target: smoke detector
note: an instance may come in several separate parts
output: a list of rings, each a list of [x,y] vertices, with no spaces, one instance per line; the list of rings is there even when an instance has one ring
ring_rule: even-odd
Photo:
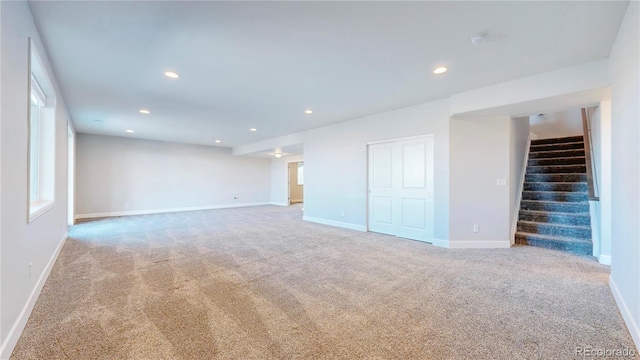
[[[488,34],[486,33],[479,33],[474,35],[470,38],[470,42],[475,45],[478,45],[486,41],[488,36]]]

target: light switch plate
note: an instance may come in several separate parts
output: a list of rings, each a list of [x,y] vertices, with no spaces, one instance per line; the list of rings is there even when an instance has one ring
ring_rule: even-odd
[[[506,187],[508,183],[507,180],[508,179],[497,179],[496,186],[501,187]]]

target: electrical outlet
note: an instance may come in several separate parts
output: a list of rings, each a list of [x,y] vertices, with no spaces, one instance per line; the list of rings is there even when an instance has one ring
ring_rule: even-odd
[[[201,200],[200,203],[203,204],[204,202],[204,200]]]
[[[29,280],[32,276],[32,265],[34,264],[30,263],[29,264]]]
[[[126,203],[125,206],[127,208],[129,208],[129,203]]]
[[[345,212],[343,209],[341,212],[341,216],[344,217],[345,216]]]
[[[478,233],[479,231],[479,225],[475,224],[473,226],[473,231],[474,233]]]
[[[497,187],[506,187],[508,183],[507,180],[508,179],[497,179],[496,184]]]

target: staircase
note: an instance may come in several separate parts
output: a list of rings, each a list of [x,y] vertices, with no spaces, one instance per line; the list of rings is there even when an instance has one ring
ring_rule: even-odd
[[[538,140],[533,140],[531,144],[515,237],[516,243],[565,251],[579,255],[592,255],[593,248],[589,209],[589,202],[583,136]]]

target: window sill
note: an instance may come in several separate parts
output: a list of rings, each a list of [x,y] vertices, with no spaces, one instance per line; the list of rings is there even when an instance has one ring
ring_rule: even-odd
[[[29,223],[33,222],[34,220],[54,207],[54,201],[49,201],[43,200],[45,201],[38,201],[30,203],[29,214]]]

